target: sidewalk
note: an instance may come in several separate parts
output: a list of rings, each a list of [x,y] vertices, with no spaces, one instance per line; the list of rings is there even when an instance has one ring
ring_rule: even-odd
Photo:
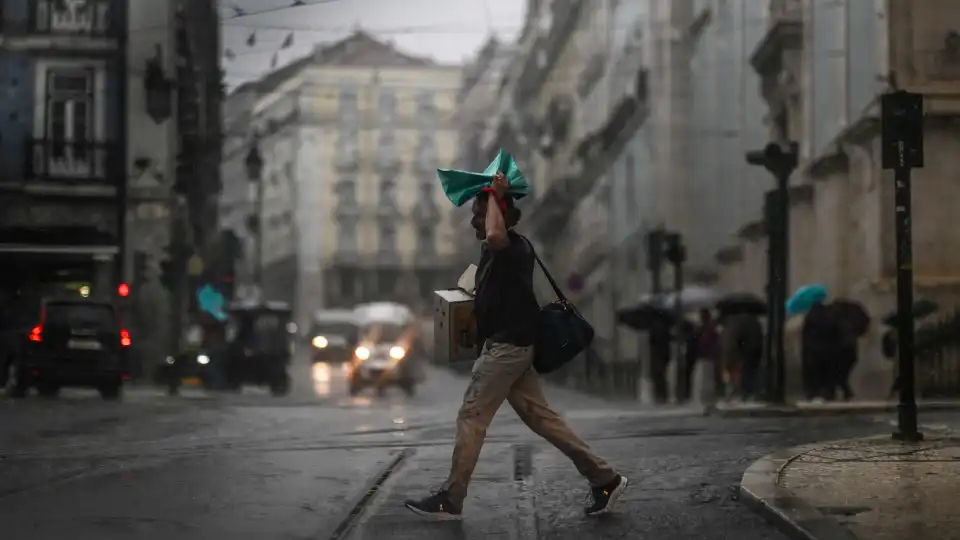
[[[938,435],[927,431],[927,440],[913,444],[894,441],[890,435],[813,444],[779,451],[758,460],[743,475],[740,488],[742,500],[792,538],[815,540],[894,540],[914,539],[960,540],[960,518],[956,511],[956,501],[960,491],[960,437],[946,433]]]
[[[771,417],[794,416],[833,416],[877,413],[896,412],[898,401],[863,401],[844,402],[838,401],[819,403],[804,401],[785,404],[723,402],[707,407],[707,414],[722,417]],[[918,409],[922,412],[960,410],[960,400],[945,400],[941,401],[918,401]]]

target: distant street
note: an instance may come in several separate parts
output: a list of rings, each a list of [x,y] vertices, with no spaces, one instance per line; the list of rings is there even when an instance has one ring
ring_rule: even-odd
[[[433,368],[414,399],[392,390],[386,397],[347,397],[342,372],[335,366],[316,366],[297,360],[295,392],[284,398],[271,398],[266,392],[248,388],[240,395],[208,396],[194,389],[175,399],[151,388],[131,388],[123,404],[105,403],[94,392],[69,391],[56,401],[0,399],[0,523],[8,539],[215,538],[285,539],[532,538],[578,540],[599,533],[606,537],[762,539],[783,537],[737,501],[736,488],[744,469],[755,459],[780,447],[818,440],[886,432],[890,428],[878,418],[761,418],[721,419],[698,415],[691,409],[645,410],[551,388],[551,397],[583,434],[633,481],[616,513],[601,520],[583,519],[580,508],[587,488],[561,454],[543,444],[506,408],[492,426],[461,524],[423,523],[400,505],[406,496],[425,494],[443,481],[449,461],[453,418],[467,380]]]

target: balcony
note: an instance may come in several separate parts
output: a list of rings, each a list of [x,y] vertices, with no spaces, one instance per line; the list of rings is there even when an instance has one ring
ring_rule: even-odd
[[[48,140],[28,140],[24,179],[30,184],[39,182],[69,184],[89,186],[115,186],[117,180],[111,172],[110,164],[114,155],[112,143],[77,143]]]
[[[771,3],[769,14],[769,22],[766,34],[761,39],[750,58],[750,62],[755,71],[763,77],[776,77],[782,69],[784,51],[799,50],[803,44],[803,26],[802,3],[796,0],[779,0]]]
[[[442,216],[439,208],[432,198],[432,191],[426,191],[421,197],[421,202],[413,206],[411,212],[411,216],[415,222],[421,225],[434,225],[440,222]]]
[[[28,24],[28,31],[35,34],[98,37],[118,37],[120,28],[113,10],[113,0],[31,0],[30,5],[30,12]]]
[[[398,152],[392,150],[381,146],[381,150],[376,159],[376,164],[379,172],[383,174],[398,175],[401,171],[403,167],[403,162]]]
[[[334,163],[335,169],[340,173],[349,173],[358,172],[360,163],[359,153],[356,149],[348,150],[338,151]]]

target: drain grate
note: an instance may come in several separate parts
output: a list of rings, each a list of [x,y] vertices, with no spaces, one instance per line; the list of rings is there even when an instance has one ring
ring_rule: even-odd
[[[515,481],[521,481],[526,479],[531,476],[533,472],[532,455],[532,447],[529,445],[522,444],[513,446],[513,469]]]

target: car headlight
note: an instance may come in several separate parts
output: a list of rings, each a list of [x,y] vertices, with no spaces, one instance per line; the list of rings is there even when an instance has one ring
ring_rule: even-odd
[[[313,338],[312,343],[315,348],[323,348],[327,347],[329,343],[327,339],[323,336],[317,336]]]
[[[369,359],[370,355],[370,350],[365,347],[360,346],[355,351],[355,356],[361,360],[365,360]]]
[[[399,346],[395,346],[390,349],[389,353],[390,357],[396,360],[400,360],[400,359],[404,358],[406,352],[404,348]]]
[[[201,354],[197,356],[197,362],[202,365],[205,365],[210,363],[210,358],[206,355]]]

